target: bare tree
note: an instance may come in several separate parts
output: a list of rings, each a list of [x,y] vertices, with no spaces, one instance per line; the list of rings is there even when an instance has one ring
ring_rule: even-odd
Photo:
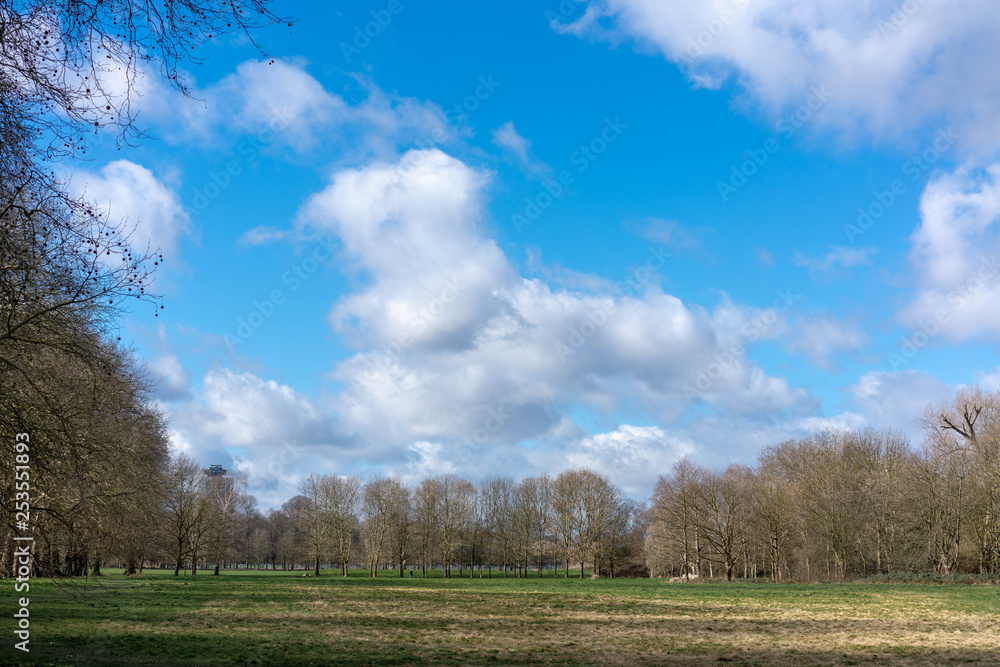
[[[952,404],[929,410],[924,419],[925,430],[936,449],[947,456],[966,458],[969,472],[967,481],[969,498],[968,504],[967,523],[974,533],[980,572],[1000,572],[1000,392],[988,393],[974,387],[959,392]]]
[[[681,564],[680,571],[686,579],[698,575],[697,542],[698,538],[697,525],[697,492],[701,472],[693,462],[686,458],[682,458],[674,464],[669,476],[661,476],[655,488],[651,502],[652,522],[651,534],[656,555],[656,566],[662,571],[668,568],[670,562],[679,557]]]
[[[401,524],[400,512],[404,510],[406,488],[398,478],[377,476],[365,483],[363,493],[363,510],[364,520],[362,534],[368,558],[370,577],[376,577],[378,565],[381,561],[390,542],[393,529]]]
[[[172,547],[175,564],[174,576],[178,576],[183,562],[190,556],[192,575],[196,574],[198,553],[204,544],[207,520],[211,509],[209,491],[206,487],[203,472],[195,462],[184,454],[179,454],[171,463],[167,473],[166,495],[164,501],[168,525],[167,532]]]
[[[527,546],[525,554],[525,564],[527,565],[528,555],[534,555],[538,570],[538,577],[542,577],[544,555],[549,545],[550,519],[551,515],[550,508],[552,501],[552,480],[546,475],[530,477],[522,481],[518,488],[519,506],[525,533],[525,539]]]
[[[420,484],[415,493],[414,500],[416,541],[423,577],[427,577],[427,569],[439,540],[438,518],[440,503],[440,480],[433,478],[427,478]]]
[[[403,578],[405,565],[410,558],[413,550],[414,534],[414,518],[413,493],[399,478],[389,478],[391,482],[392,507],[391,511],[388,538],[390,553],[399,566],[399,577]]]
[[[713,557],[725,567],[727,580],[732,580],[734,569],[744,552],[746,530],[749,526],[750,508],[749,498],[753,476],[753,471],[746,467],[733,465],[723,473],[707,472],[703,474],[699,490],[699,499],[702,510],[700,514],[700,530],[712,549]]]
[[[349,565],[353,553],[355,542],[355,532],[358,526],[361,503],[361,481],[354,477],[327,476],[324,480],[324,491],[333,524],[333,538],[341,566],[342,576],[348,576]]]
[[[553,484],[551,511],[552,515],[551,522],[558,544],[564,565],[564,579],[569,577],[570,560],[574,552],[578,534],[578,524],[576,520],[576,509],[580,492],[579,471],[565,471],[557,476]]]
[[[445,577],[450,579],[455,550],[459,545],[462,534],[472,514],[475,489],[470,482],[452,475],[444,475],[437,479],[438,502],[436,515],[438,530],[440,554]]]
[[[43,155],[62,155],[86,148],[89,135],[111,125],[121,132],[142,135],[135,125],[131,105],[141,71],[153,76],[157,69],[166,82],[185,93],[187,89],[180,66],[185,62],[202,62],[201,47],[216,36],[240,31],[252,40],[254,32],[270,24],[288,21],[270,12],[270,0],[159,0],[148,2],[84,0],[56,4],[32,0],[0,6],[0,117],[22,123],[32,136],[52,139],[47,149],[21,148],[28,153],[41,150]]]
[[[326,479],[322,476],[310,475],[299,487],[301,501],[295,507],[295,517],[308,543],[311,557],[315,564],[314,575],[320,577],[320,564],[330,551],[334,530],[333,525],[332,508],[326,486]]]

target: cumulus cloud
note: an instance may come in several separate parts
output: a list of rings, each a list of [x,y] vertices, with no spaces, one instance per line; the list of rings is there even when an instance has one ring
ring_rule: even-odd
[[[734,462],[750,464],[755,461],[761,450],[765,447],[791,439],[800,439],[827,431],[850,431],[866,426],[871,422],[860,412],[845,411],[832,416],[803,415],[765,420],[742,418],[726,415],[711,415],[693,420],[685,429],[688,438],[697,445],[696,459],[706,465],[722,468]]]
[[[135,229],[130,241],[141,254],[148,245],[151,251],[159,250],[170,259],[178,259],[180,240],[191,233],[191,221],[176,192],[161,181],[147,168],[127,160],[117,160],[106,165],[96,172],[78,171],[73,175],[72,186],[76,192],[92,202],[114,222],[123,222],[127,229]]]
[[[911,256],[918,278],[918,290],[911,302],[900,314],[901,321],[908,326],[923,330],[931,339],[940,335],[949,342],[976,339],[994,342],[1000,339],[1000,313],[995,306],[1000,296],[1000,164],[992,164],[984,169],[960,168],[953,172],[937,174],[927,186],[921,198],[920,209],[921,223],[913,235]]]
[[[914,440],[919,440],[922,435],[918,421],[929,404],[950,398],[956,389],[927,373],[913,370],[901,371],[871,371],[864,374],[848,390],[859,408],[865,413],[873,424],[896,429],[908,434]]]
[[[869,338],[855,323],[842,321],[828,314],[800,319],[795,325],[793,337],[786,345],[787,350],[796,354],[801,354],[818,366],[825,368],[832,368],[835,354],[843,352],[859,352],[867,345]]]
[[[236,468],[248,475],[249,487],[265,504],[276,505],[293,496],[300,481],[311,471],[319,469],[335,472],[351,472],[366,454],[352,436],[342,431],[331,414],[288,386],[252,374],[223,368],[210,371],[202,378],[200,390],[191,400],[172,408],[171,441],[175,450],[184,451],[205,464],[232,461]]]
[[[614,431],[596,434],[571,445],[559,453],[565,463],[553,466],[554,473],[566,468],[587,468],[605,473],[626,492],[638,497],[648,495],[658,475],[663,474],[679,459],[695,452],[696,448],[692,442],[655,426],[642,427],[629,425],[623,425]]]
[[[192,79],[188,98],[167,86],[155,75],[140,73],[134,106],[147,121],[153,121],[171,142],[189,142],[195,137],[205,148],[215,148],[223,142],[247,141],[245,151],[289,149],[299,153],[322,147],[338,146],[348,159],[355,159],[396,154],[397,146],[416,143],[449,143],[460,134],[448,121],[443,110],[437,104],[388,93],[364,78],[353,81],[358,99],[352,100],[328,90],[308,72],[308,63],[300,59],[246,60],[219,81],[200,87]]]
[[[807,110],[815,128],[882,141],[886,139],[912,144],[944,131],[943,137],[957,137],[958,156],[971,162],[950,173],[934,173],[920,200],[920,225],[911,240],[916,292],[897,316],[923,343],[1000,340],[1000,315],[994,306],[1000,297],[1000,228],[1000,164],[995,162],[1000,145],[1000,80],[980,65],[1000,57],[1000,14],[985,0],[956,3],[822,0],[674,0],[588,0],[582,17],[555,23],[556,31],[618,43],[628,40],[677,64],[697,86],[719,88],[733,83],[743,98],[780,122],[818,90],[830,99]],[[818,344],[797,344],[794,348],[822,364],[832,350],[859,348],[864,338],[853,330],[838,331],[826,322],[810,324],[808,335]],[[871,263],[873,248],[835,248],[822,257],[797,256],[794,262],[819,277]]]
[[[166,354],[155,357],[149,365],[149,371],[152,379],[158,382],[154,394],[155,398],[164,401],[171,401],[188,398],[190,394],[191,386],[190,376],[184,368],[180,359],[176,354]]]
[[[1000,82],[980,65],[1000,57],[1000,45],[994,37],[1000,27],[1000,15],[988,0],[967,1],[958,12],[952,3],[845,2],[841,0],[684,0],[669,2],[654,0],[591,0],[583,17],[557,28],[565,32],[615,41],[630,39],[678,64],[698,86],[718,87],[734,79],[753,98],[775,114],[801,105],[812,88],[825,88],[833,94],[829,102],[814,115],[819,122],[846,129],[862,128],[880,136],[897,134],[944,117],[961,131],[964,145],[973,148],[985,140],[996,146]]]
[[[480,226],[488,175],[436,150],[409,152],[400,161],[335,172],[329,187],[312,198],[300,213],[302,232],[334,233],[342,239],[345,254],[365,281],[365,287],[340,299],[331,312],[331,323],[360,348],[359,353],[337,364],[333,376],[345,386],[338,402],[345,427],[393,447],[403,446],[416,441],[461,444],[481,428],[486,410],[503,410],[507,416],[490,441],[510,443],[541,437],[561,421],[561,406],[578,403],[600,411],[615,411],[632,400],[662,420],[677,419],[694,398],[742,411],[797,410],[809,400],[804,391],[767,375],[740,351],[732,352],[735,342],[749,343],[745,331],[756,313],[734,313],[726,304],[711,312],[689,305],[651,285],[641,294],[604,290],[558,290],[540,281],[520,276]],[[717,363],[725,363],[725,372],[698,390],[693,385]]]
[[[855,414],[823,419],[819,402],[804,390],[765,372],[748,355],[758,341],[783,339],[790,331],[789,313],[800,297],[780,291],[769,308],[735,304],[725,293],[713,309],[686,303],[649,281],[637,289],[594,278],[567,287],[520,275],[486,230],[483,219],[492,175],[437,150],[412,150],[396,160],[374,161],[361,168],[335,169],[327,186],[302,206],[294,233],[297,238],[334,235],[340,240],[342,265],[358,287],[338,298],[329,311],[330,326],[357,350],[333,365],[328,377],[337,383],[337,393],[327,400],[309,399],[283,384],[223,368],[207,373],[191,401],[174,409],[174,446],[205,448],[199,460],[227,455],[249,474],[263,501],[287,498],[306,471],[359,472],[374,466],[414,481],[427,475],[452,472],[478,478],[501,469],[523,476],[587,465],[610,474],[628,491],[643,496],[661,472],[686,453],[703,459],[710,451],[745,458],[767,443],[832,426],[857,423]],[[592,415],[604,426],[602,433],[584,425]],[[277,230],[260,230],[263,239]]]

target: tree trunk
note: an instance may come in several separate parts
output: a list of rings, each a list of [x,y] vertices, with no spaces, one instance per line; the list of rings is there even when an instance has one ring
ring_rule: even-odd
[[[17,577],[15,558],[14,554],[15,548],[13,537],[13,531],[8,529],[5,540],[3,550],[2,560],[0,560],[0,578],[7,578],[8,576]]]

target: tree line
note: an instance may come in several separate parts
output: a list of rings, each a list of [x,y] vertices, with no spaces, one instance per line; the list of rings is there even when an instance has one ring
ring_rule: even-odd
[[[950,404],[930,406],[922,418],[925,439],[921,447],[914,449],[903,435],[887,430],[866,429],[857,432],[826,433],[802,440],[792,440],[764,449],[755,468],[735,464],[722,471],[708,470],[684,459],[659,479],[650,502],[646,550],[647,562],[653,575],[751,577],[764,576],[774,581],[807,580],[835,580],[895,573],[974,573],[994,575],[1000,572],[1000,393],[966,388]]]
[[[661,477],[647,502],[633,501],[606,476],[584,469],[521,479],[494,475],[477,482],[454,475],[433,476],[412,485],[395,476],[310,475],[283,507],[261,514],[253,498],[240,491],[242,483],[206,484],[204,471],[183,456],[172,462],[171,500],[160,523],[170,527],[171,552],[161,548],[159,559],[181,569],[224,565],[309,570],[316,576],[332,566],[344,577],[350,568],[365,568],[372,577],[380,570],[414,571],[423,578],[432,567],[449,576],[662,576],[679,578],[768,579],[775,582],[853,579],[881,575],[921,573],[996,575],[1000,570],[1000,393],[966,388],[949,404],[930,406],[922,419],[926,438],[917,449],[901,433],[875,429],[824,433],[767,447],[753,466],[737,464],[715,471],[683,458]]]
[[[186,94],[182,64],[200,61],[199,49],[216,35],[238,32],[249,36],[265,26],[286,21],[270,11],[270,0],[153,0],[148,2],[84,0],[61,2],[0,0],[0,483],[0,514],[6,529],[0,549],[0,566],[6,577],[12,569],[13,533],[34,535],[32,566],[36,574],[79,574],[98,571],[110,553],[136,564],[146,555],[149,517],[161,517],[170,469],[165,420],[149,399],[153,384],[144,367],[115,332],[129,304],[155,312],[163,307],[152,288],[152,277],[165,258],[145,240],[132,238],[129,221],[116,221],[74,191],[56,168],[84,156],[101,136],[114,137],[119,146],[144,138],[130,105],[140,69]]]
[[[573,572],[611,576],[641,572],[642,544],[638,506],[602,475],[586,470],[567,471],[554,478],[545,475],[517,481],[509,477],[490,477],[478,485],[454,475],[433,476],[412,487],[396,476],[376,475],[365,481],[353,476],[311,475],[303,481],[298,494],[278,508],[261,513],[256,497],[246,492],[246,479],[238,474],[214,475],[181,453],[170,460],[163,480],[161,505],[143,517],[142,532],[146,538],[133,549],[106,551],[104,557],[136,574],[146,567],[172,568],[175,575],[238,568],[302,569],[316,576],[333,566],[344,577],[353,568],[366,568],[371,576],[392,567],[402,578],[410,568],[425,578],[429,568],[440,568],[445,576],[506,576],[523,577],[558,568],[566,578]]]

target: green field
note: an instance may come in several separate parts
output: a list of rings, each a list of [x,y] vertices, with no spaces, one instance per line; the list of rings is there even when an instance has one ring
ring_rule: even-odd
[[[329,571],[318,579],[278,572],[231,572],[174,578],[171,572],[148,571],[139,579],[113,573],[90,581],[32,581],[31,600],[31,656],[13,650],[9,629],[2,664],[77,665],[348,665],[383,664],[647,664],[1000,665],[1000,586],[964,586],[829,584],[807,585],[731,584],[669,584],[660,580],[520,579],[401,579],[387,571],[374,581],[358,571],[346,580]]]

